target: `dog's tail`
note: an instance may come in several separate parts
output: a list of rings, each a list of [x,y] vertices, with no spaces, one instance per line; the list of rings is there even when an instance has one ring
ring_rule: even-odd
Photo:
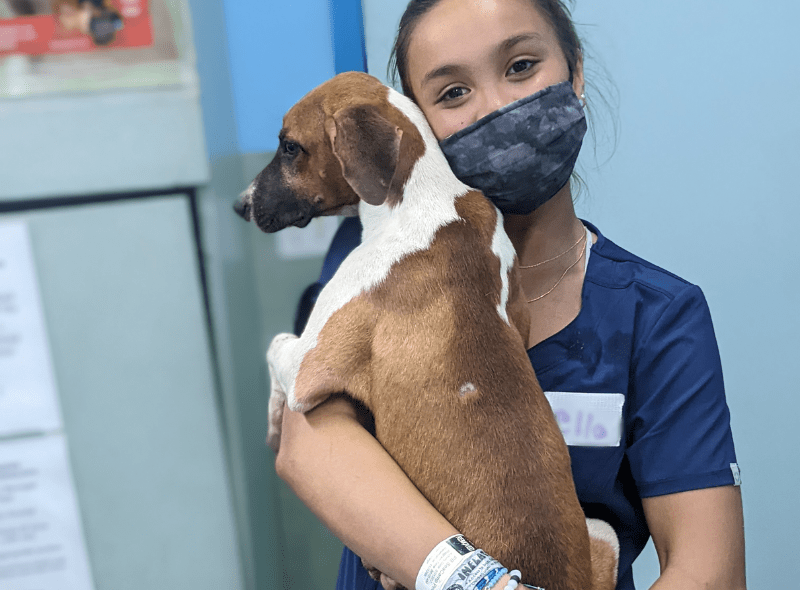
[[[590,543],[592,574],[593,581],[592,590],[614,590],[616,586],[619,557],[619,543],[618,538],[613,528],[605,522],[600,520],[586,518],[590,539]]]

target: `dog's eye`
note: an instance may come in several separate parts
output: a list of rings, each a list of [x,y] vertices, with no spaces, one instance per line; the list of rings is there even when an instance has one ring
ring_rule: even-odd
[[[282,150],[284,154],[291,156],[295,156],[303,150],[299,144],[289,141],[282,141]]]

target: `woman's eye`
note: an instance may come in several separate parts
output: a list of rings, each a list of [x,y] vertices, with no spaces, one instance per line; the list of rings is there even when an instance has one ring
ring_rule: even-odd
[[[467,94],[469,90],[463,87],[453,87],[443,94],[440,99],[442,101],[450,101],[458,99]]]
[[[535,62],[525,59],[524,60],[520,60],[514,63],[508,71],[508,74],[513,75],[522,73],[532,68]]]

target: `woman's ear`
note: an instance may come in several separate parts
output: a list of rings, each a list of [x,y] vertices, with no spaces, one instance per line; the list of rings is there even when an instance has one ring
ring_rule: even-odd
[[[575,94],[584,102],[585,84],[582,53],[579,55],[572,73],[572,83]]]

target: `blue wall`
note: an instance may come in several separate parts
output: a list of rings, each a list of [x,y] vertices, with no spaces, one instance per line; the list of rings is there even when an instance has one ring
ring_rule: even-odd
[[[794,368],[798,353],[800,269],[800,253],[793,237],[800,212],[800,197],[795,170],[800,158],[800,118],[794,97],[800,89],[800,71],[795,63],[800,47],[794,24],[800,19],[800,4],[786,0],[768,3],[734,0],[701,2],[677,0],[668,4],[617,0],[603,3],[582,3],[575,13],[586,36],[618,86],[620,133],[617,150],[608,164],[597,167],[592,157],[583,158],[591,192],[581,203],[583,211],[620,244],[700,285],[708,297],[720,347],[739,462],[742,468],[749,587],[793,587],[800,572],[800,564],[790,555],[797,546],[796,527],[800,514],[796,500],[800,474],[790,467],[797,444],[794,425],[800,412]]]
[[[299,99],[311,89],[334,75],[334,61],[328,4],[327,0],[246,1],[242,0],[225,0],[224,7],[228,34],[231,80],[239,150],[244,153],[267,152],[275,149],[283,115]]]

